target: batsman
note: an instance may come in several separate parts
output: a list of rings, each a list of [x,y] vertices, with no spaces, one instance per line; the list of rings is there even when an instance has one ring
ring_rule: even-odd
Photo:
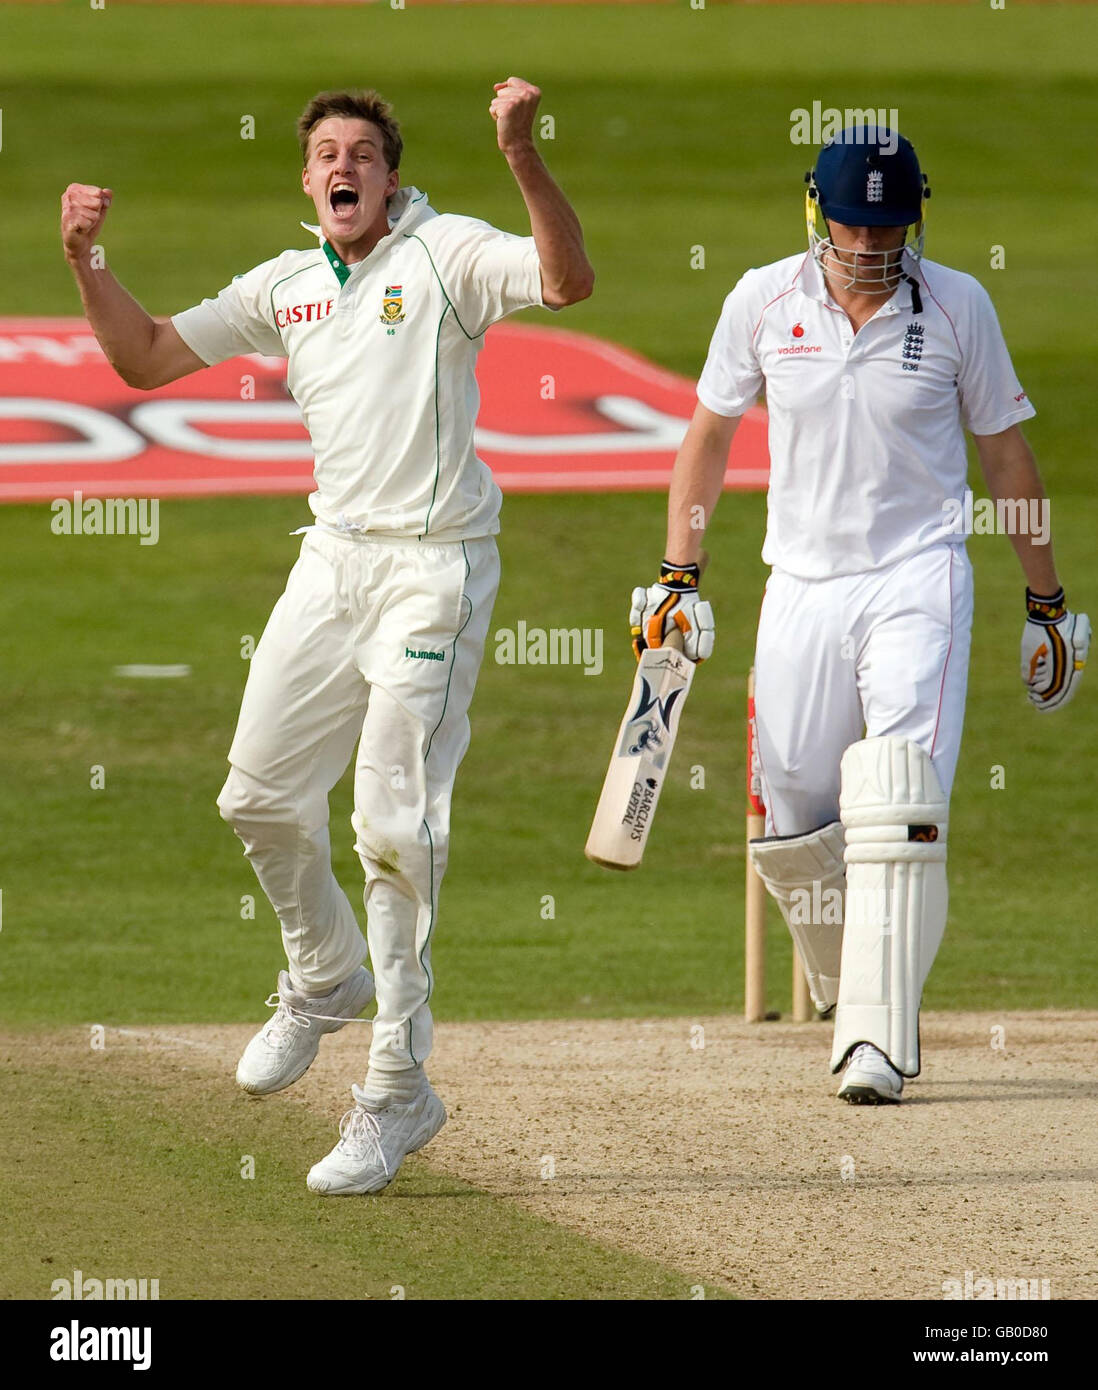
[[[961,742],[973,608],[973,580],[961,518],[966,512],[966,430],[971,434],[997,514],[1018,519],[1045,505],[1042,481],[1020,424],[1036,414],[1015,374],[990,298],[977,279],[923,258],[927,182],[910,141],[887,129],[862,124],[844,130],[821,150],[806,183],[808,251],[746,272],[725,300],[697,389],[697,406],[676,461],[670,488],[667,555],[657,584],[634,591],[631,622],[637,647],[658,645],[673,625],[687,630],[686,655],[706,655],[713,641],[710,605],[698,600],[699,517],[709,521],[721,493],[728,454],[739,420],[764,388],[769,419],[770,474],[763,559],[771,568],[760,612],[755,656],[757,745],[766,815],[766,836],[751,842],[751,859],[790,926],[818,1011],[835,1017],[830,1070],[843,1073],[837,1095],[853,1103],[895,1103],[920,1068],[919,1013],[923,990],[946,926],[949,800]],[[1075,694],[1088,653],[1091,623],[1068,608],[1046,530],[1017,525],[1007,528],[1026,580],[1020,671],[1030,703],[1042,714],[1062,708]]]

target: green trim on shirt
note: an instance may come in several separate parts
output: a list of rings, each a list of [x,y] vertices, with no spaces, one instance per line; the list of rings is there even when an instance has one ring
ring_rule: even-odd
[[[345,285],[351,274],[350,268],[346,265],[328,242],[323,241],[321,248],[338,280],[341,288]]]
[[[454,312],[455,320],[457,316],[448,298],[437,325],[434,361],[434,396],[436,465],[431,498],[420,539],[428,533],[431,515],[436,498],[441,465],[439,393],[439,345],[443,323],[448,312]]]
[[[306,270],[316,268],[321,262],[311,262],[277,281],[271,288],[269,298],[272,325],[284,343],[281,331],[277,325],[276,312],[273,300],[274,291],[281,285]]]
[[[447,304],[454,314],[455,319],[464,334],[469,341],[474,341],[480,334],[471,334],[466,331],[456,310],[439,273],[427,245],[417,233],[404,233],[404,238],[415,240],[422,246]]]
[[[435,356],[435,383],[434,387],[436,466],[431,498],[420,539],[428,533],[431,515],[436,499],[441,463],[439,397],[439,344],[442,327],[447,312],[452,312],[456,322],[468,341],[475,341],[478,335],[472,335],[467,332],[441,278],[429,249],[417,233],[404,233],[405,239],[417,240],[426,254],[445,301],[446,307],[440,317],[436,333]]]

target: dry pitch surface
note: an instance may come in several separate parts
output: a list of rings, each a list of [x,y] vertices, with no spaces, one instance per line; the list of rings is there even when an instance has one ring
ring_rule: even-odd
[[[606,1244],[627,1249],[754,1298],[942,1298],[944,1281],[972,1277],[1049,1279],[1053,1299],[1098,1297],[1098,1013],[1009,1014],[944,1014],[923,1016],[924,1071],[900,1107],[850,1107],[836,1100],[827,1065],[830,1030],[826,1025],[746,1024],[731,1018],[459,1024],[439,1025],[431,1073],[451,1120],[424,1155],[428,1164]],[[198,1082],[231,1087],[236,1059],[253,1026],[180,1026],[108,1030],[111,1057],[134,1073],[172,1068],[183,1087]],[[292,1091],[254,1104],[309,1106],[336,1120],[349,1100],[347,1087],[362,1071],[368,1029],[355,1026],[325,1040],[317,1063]],[[36,1036],[34,1052],[88,1050],[85,1031]],[[317,1154],[302,1153],[302,1176]],[[18,1051],[18,1034],[4,1040]]]

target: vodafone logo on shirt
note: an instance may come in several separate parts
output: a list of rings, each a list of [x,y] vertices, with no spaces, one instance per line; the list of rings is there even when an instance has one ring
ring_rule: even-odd
[[[113,372],[83,319],[0,319],[0,501],[51,501],[79,489],[86,496],[210,496],[222,494],[305,494],[313,490],[313,452],[298,407],[286,388],[286,358],[250,354],[195,373],[150,394],[129,388]],[[476,436],[476,450],[505,492],[664,489],[696,403],[694,383],[610,342],[566,330],[524,323],[502,323],[490,328],[476,367],[482,400]],[[747,411],[734,439],[724,486],[764,490],[768,480],[767,417],[761,407]],[[335,310],[328,299],[281,309],[291,323],[311,323]]]
[[[801,341],[797,341],[791,346],[777,348],[778,355],[800,355],[820,352],[823,348],[818,344],[811,344]],[[798,322],[793,324],[790,330],[790,337],[795,340],[803,340],[806,335],[806,331],[802,323]]]

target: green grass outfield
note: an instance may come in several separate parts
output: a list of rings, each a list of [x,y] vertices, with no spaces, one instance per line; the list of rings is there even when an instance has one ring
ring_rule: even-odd
[[[1040,413],[1028,428],[1053,495],[1058,560],[1074,606],[1098,609],[1095,585],[1093,222],[1098,188],[1098,13],[1087,7],[585,7],[91,8],[79,0],[60,6],[0,5],[0,225],[6,313],[74,314],[79,304],[58,250],[57,199],[68,180],[109,183],[117,193],[104,240],[114,271],[153,313],[175,312],[304,235],[293,118],[317,88],[374,83],[395,101],[406,133],[405,179],[429,190],[433,204],[523,230],[523,211],[486,116],[492,81],[516,72],[540,83],[557,135],[544,152],[580,212],[599,279],[595,296],[563,319],[696,376],[724,295],[743,269],[790,253],[802,245],[802,176],[812,156],[789,142],[789,111],[810,104],[897,107],[932,179],[928,254],[978,275],[993,293],[1021,376]],[[281,957],[272,913],[241,922],[238,905],[255,881],[214,805],[246,672],[239,641],[260,631],[297,549],[287,532],[308,518],[303,499],[165,502],[159,544],[50,537],[47,507],[0,508],[4,845],[0,1016],[18,1026],[257,1019]],[[743,693],[761,581],[762,497],[727,495],[709,537],[719,646],[696,684],[646,866],[636,876],[611,876],[584,861],[581,847],[631,673],[623,616],[631,585],[649,580],[662,551],[662,497],[509,497],[504,510],[504,581],[492,629],[516,623],[607,629],[605,673],[487,664],[473,709],[474,740],[456,790],[452,855],[434,952],[439,1019],[700,1013],[742,1006]],[[1098,980],[1093,832],[1097,689],[1049,719],[1031,713],[1016,673],[1023,582],[1006,539],[976,537],[969,547],[977,570],[977,615],[967,724],[951,823],[951,925],[926,994],[928,1007],[1093,1007]],[[346,781],[332,800],[336,864],[358,902]],[[191,663],[186,682],[120,682],[111,668],[130,661]],[[788,1007],[788,944],[775,925],[770,1004]],[[89,790],[91,765],[105,765],[106,790]],[[690,247],[706,246],[706,270],[689,269]],[[241,116],[255,116],[256,140],[239,139]],[[689,769],[701,764],[706,789],[690,790]],[[1005,248],[1005,270],[988,269],[994,245]],[[1005,789],[991,790],[992,766],[1005,768]],[[545,894],[555,897],[555,919],[539,915]]]
[[[293,1102],[260,1103],[163,1061],[135,1072],[113,1055],[96,1054],[70,1039],[50,1056],[33,1056],[24,1039],[14,1047],[0,1036],[7,1109],[20,1117],[5,1139],[6,1219],[0,1232],[0,1300],[49,1298],[51,1283],[80,1269],[87,1276],[158,1278],[161,1299],[614,1299],[685,1299],[696,1296],[686,1273],[598,1244],[410,1159],[382,1200],[323,1201],[305,1193],[304,1169],[334,1143],[332,1120]],[[707,1280],[705,1298],[728,1298],[727,1291]]]

